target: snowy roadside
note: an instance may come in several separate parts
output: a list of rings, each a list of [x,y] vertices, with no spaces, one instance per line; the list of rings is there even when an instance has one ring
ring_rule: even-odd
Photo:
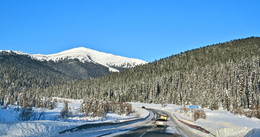
[[[183,114],[179,112],[180,106],[169,104],[165,107],[163,107],[159,104],[132,103],[131,103],[135,112],[127,116],[112,113],[108,113],[105,118],[97,117],[84,117],[79,111],[82,100],[69,100],[69,106],[70,110],[73,116],[66,119],[59,118],[60,112],[63,107],[63,103],[59,103],[56,108],[52,110],[48,110],[38,109],[34,108],[34,111],[39,113],[44,112],[45,113],[44,117],[40,120],[35,121],[26,121],[22,122],[18,120],[19,115],[13,107],[11,107],[8,109],[0,109],[0,136],[8,137],[29,136],[54,136],[59,134],[59,132],[67,129],[76,127],[85,124],[101,123],[116,122],[121,122],[138,118],[144,118],[148,116],[149,112],[141,107],[144,106],[147,108],[161,109],[175,115],[180,119],[188,123],[203,127],[218,137],[240,137],[244,136],[249,137],[260,137],[260,120],[255,118],[248,118],[244,116],[235,115],[227,111],[223,110],[218,110],[214,111],[207,109],[203,109],[207,115],[206,119],[199,119],[194,122],[188,115],[190,114]],[[123,127],[118,128],[112,127],[110,128],[112,129],[100,128],[100,133],[112,132],[108,130],[112,130],[115,132],[124,132],[124,129],[129,129],[129,127]],[[201,132],[194,129],[190,129],[192,132],[200,133]],[[174,131],[174,127],[167,129],[169,131]],[[130,128],[135,128],[140,123],[138,123]],[[182,126],[189,129],[185,124]],[[90,132],[87,130],[83,132]]]
[[[64,103],[59,103],[54,110],[43,109],[33,108],[35,115],[39,115],[40,113],[44,112],[44,116],[40,117],[40,120],[20,121],[19,118],[19,110],[15,109],[15,106],[11,106],[6,109],[0,109],[0,136],[7,137],[30,136],[55,136],[59,134],[59,132],[67,129],[76,127],[84,124],[103,123],[113,122],[114,123],[132,120],[139,118],[144,118],[148,116],[149,112],[143,109],[133,106],[135,112],[127,116],[125,115],[120,115],[113,113],[109,113],[104,117],[86,117],[79,111],[82,100],[70,100],[66,99],[66,101],[69,101],[69,107],[71,114],[71,116],[65,119],[60,118],[60,113],[63,107],[64,107]]]
[[[214,134],[215,136],[220,137],[245,137],[243,136],[250,137],[259,137],[260,135],[260,119],[254,118],[250,118],[243,116],[235,115],[227,111],[223,110],[217,110],[213,111],[208,109],[202,109],[205,111],[206,115],[206,119],[198,119],[198,120],[194,122],[191,118],[186,115],[179,113],[180,106],[169,104],[165,107],[162,107],[161,104],[155,104],[135,103],[131,103],[135,106],[144,106],[148,108],[161,109],[173,114],[177,116],[181,120],[194,125],[200,126],[204,128]],[[197,134],[201,132],[194,129],[189,129]],[[188,127],[183,124],[184,128],[188,128]]]

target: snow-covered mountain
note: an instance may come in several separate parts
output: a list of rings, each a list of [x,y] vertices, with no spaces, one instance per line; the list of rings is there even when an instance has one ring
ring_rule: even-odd
[[[138,65],[146,64],[148,62],[139,59],[129,58],[115,55],[101,52],[83,47],[77,47],[79,48],[75,48],[58,53],[54,54],[47,55],[37,54],[29,54],[18,51],[11,51],[9,50],[4,52],[13,52],[20,55],[26,55],[30,56],[35,59],[41,61],[52,61],[57,62],[66,60],[77,59],[82,63],[93,63],[99,65],[101,65],[108,68],[110,72],[118,72],[123,69],[126,69],[134,67]],[[1,53],[4,50],[0,50]]]
[[[49,61],[51,60],[55,62],[67,59],[77,59],[83,63],[87,62],[91,62],[93,63],[102,65],[108,67],[110,71],[114,72],[118,72],[119,70],[116,68],[131,68],[137,66],[137,65],[146,64],[147,62],[142,60],[124,57],[106,53],[101,52],[90,49],[83,47],[80,47],[76,48],[68,50],[58,53],[49,55],[35,54],[29,55],[36,59],[42,61],[44,60]]]

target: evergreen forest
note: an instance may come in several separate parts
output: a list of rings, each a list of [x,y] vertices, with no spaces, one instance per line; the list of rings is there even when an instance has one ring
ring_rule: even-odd
[[[83,80],[70,77],[61,73],[54,73],[55,70],[50,69],[46,69],[46,66],[42,67],[35,62],[31,65],[26,67],[19,67],[19,70],[15,69],[9,64],[2,61],[5,56],[1,56],[0,61],[1,68],[0,83],[0,97],[4,100],[9,97],[15,98],[12,100],[17,100],[18,95],[22,93],[28,98],[47,97],[59,97],[79,99],[96,99],[123,102],[135,102],[137,101],[149,103],[159,103],[163,104],[170,103],[180,105],[198,105],[204,108],[206,107],[214,110],[222,108],[235,113],[245,113],[248,109],[254,113],[249,115],[260,118],[260,37],[249,37],[249,38],[233,40],[228,42],[215,44],[184,52],[143,65],[117,73]],[[41,69],[48,70],[45,74],[38,70]],[[35,72],[29,71],[27,67],[32,67]],[[23,56],[19,58],[27,58]]]

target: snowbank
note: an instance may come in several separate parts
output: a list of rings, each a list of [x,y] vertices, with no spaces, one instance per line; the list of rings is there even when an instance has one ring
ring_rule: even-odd
[[[21,110],[15,109],[18,106],[11,106],[6,109],[0,109],[0,136],[6,137],[31,136],[44,136],[42,137],[51,136],[57,136],[59,133],[61,131],[85,124],[97,123],[110,122],[119,122],[131,120],[139,118],[145,118],[150,114],[147,110],[133,106],[135,112],[127,116],[125,115],[121,115],[112,113],[108,113],[105,117],[87,117],[83,115],[80,111],[80,105],[82,104],[83,100],[64,99],[60,98],[55,98],[58,102],[57,106],[53,110],[34,108],[33,109],[35,115],[39,115],[40,113],[44,113],[40,120],[35,120],[31,119],[30,121],[19,121],[19,115]],[[71,116],[65,119],[60,118],[60,113],[64,106],[64,101],[69,101],[68,105]]]
[[[189,114],[180,114],[178,110],[183,106],[172,105],[174,104],[169,104],[164,107],[163,108],[161,104],[155,104],[135,103],[131,103],[135,106],[139,106],[138,107],[144,106],[147,108],[161,109],[166,111],[170,113],[174,113],[178,118],[188,123],[200,126],[204,128],[212,133],[218,137],[240,137],[244,136],[249,137],[259,137],[260,135],[260,119],[254,118],[249,118],[244,116],[236,115],[224,110],[218,110],[214,111],[207,109],[202,109],[205,111],[207,119],[200,119],[194,122],[192,118],[187,116],[191,115]],[[189,129],[195,133],[199,133],[201,132],[194,129]],[[183,126],[186,128],[189,128],[187,125],[187,127]]]
[[[15,106],[5,109],[0,109],[0,136],[10,136],[14,137],[19,136],[53,136],[57,135],[61,131],[78,126],[84,124],[96,123],[109,122],[121,122],[125,120],[132,120],[137,118],[144,118],[149,116],[149,112],[145,109],[142,108],[143,106],[147,108],[161,109],[175,115],[180,119],[188,123],[202,127],[209,131],[218,137],[238,137],[242,136],[249,137],[260,137],[260,120],[255,118],[248,118],[244,116],[235,115],[229,112],[224,110],[220,110],[214,111],[207,109],[203,109],[206,114],[206,119],[200,119],[194,122],[189,116],[189,114],[185,115],[181,114],[178,110],[182,107],[176,105],[168,104],[165,108],[160,104],[131,103],[135,111],[136,112],[128,116],[110,113],[109,112],[105,118],[97,117],[86,117],[79,111],[82,100],[65,100],[69,102],[69,106],[72,116],[66,119],[59,118],[60,112],[64,105],[63,100],[57,98],[59,102],[55,109],[51,110],[34,108],[33,110],[37,113],[45,112],[44,117],[39,121],[29,121],[23,122],[19,121],[19,111],[15,110]],[[183,124],[184,128],[189,130],[195,133],[200,134],[201,132],[197,130],[189,128],[189,127]],[[171,132],[177,132],[169,128],[168,131]],[[182,124],[180,121],[179,124]]]
[[[62,122],[58,121],[29,121],[27,122],[1,122],[0,125],[0,136],[3,137],[11,137],[30,136],[43,136],[41,137],[47,136],[51,136],[57,134],[58,134],[59,131],[64,130],[68,128],[74,127],[78,125],[79,123]]]
[[[0,122],[6,122],[4,121],[14,122],[18,120],[18,118],[16,112],[13,108],[1,109],[1,106],[0,109]]]

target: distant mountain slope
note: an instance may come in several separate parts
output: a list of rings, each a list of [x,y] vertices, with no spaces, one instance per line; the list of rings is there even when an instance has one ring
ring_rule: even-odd
[[[111,74],[111,72],[108,67],[96,63],[90,62],[86,62],[84,63],[80,61],[77,59],[64,59],[66,60],[55,61],[57,62],[51,61],[43,61],[43,65],[44,64],[70,77],[77,79],[86,79]]]
[[[5,92],[12,90],[13,92],[18,91],[27,90],[30,88],[45,88],[51,86],[69,82],[71,81],[92,78],[106,75],[133,67],[147,62],[143,61],[124,57],[117,56],[96,51],[85,48],[77,48],[69,50],[63,52],[51,55],[33,55],[16,51],[0,51],[0,97],[3,92]]]
[[[73,59],[78,59],[81,63],[89,62],[102,65],[109,68],[110,71],[115,72],[119,72],[119,70],[115,68],[122,68],[126,69],[134,67],[137,65],[146,64],[147,62],[138,59],[128,58],[111,54],[101,52],[86,48],[82,47],[78,47],[80,48],[76,48],[61,52],[56,54],[46,55],[37,54],[31,55],[34,58],[40,60],[52,61],[56,62],[64,60]]]
[[[19,92],[23,90],[27,90],[30,88],[45,88],[56,84],[66,83],[69,81],[74,80],[74,79],[48,66],[37,60],[33,60],[30,56],[24,55],[20,55],[13,52],[6,52],[2,51],[0,54],[0,95],[4,93],[8,93],[8,95],[10,91],[15,92]]]
[[[81,79],[91,78],[95,77],[100,76],[111,74],[111,72],[117,72],[131,68],[137,66],[137,65],[146,64],[147,62],[137,59],[130,58],[118,56],[97,51],[82,47],[78,47],[80,48],[76,48],[68,50],[58,53],[49,55],[33,54],[29,54],[18,51],[1,51],[0,52],[12,53],[14,54],[27,56],[31,57],[31,58],[39,61],[42,62],[42,65],[48,66],[59,72],[64,74],[72,78]]]
[[[192,104],[210,108],[211,109],[217,109],[221,107],[236,113],[241,113],[245,111],[242,109],[250,109],[255,112],[247,114],[260,118],[260,37],[250,37],[250,38],[235,40],[223,43],[208,46],[192,50],[157,61],[118,73],[98,78],[65,85],[61,87],[57,87],[48,88],[44,94],[48,94],[48,92],[54,92],[55,96],[79,98],[107,98],[118,101],[135,101],[161,103],[170,103],[186,105]],[[68,93],[67,95],[61,94],[64,92]]]

